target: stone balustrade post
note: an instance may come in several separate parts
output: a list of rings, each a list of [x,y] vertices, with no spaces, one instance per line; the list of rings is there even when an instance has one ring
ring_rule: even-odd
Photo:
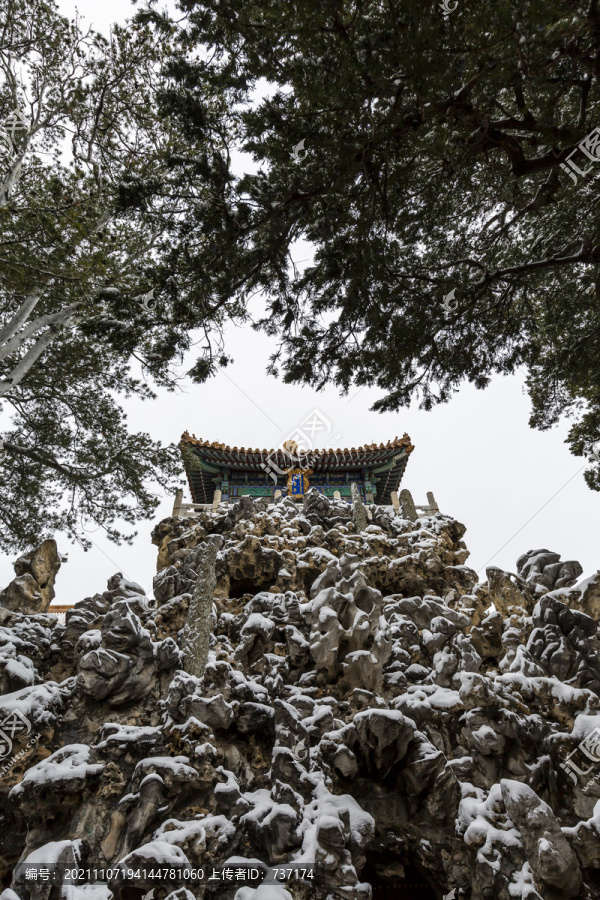
[[[174,504],[172,514],[173,517],[181,516],[181,512],[183,503],[183,489],[177,489],[176,491]]]
[[[186,672],[197,677],[202,677],[209,654],[212,605],[216,586],[216,561],[217,547],[213,542],[205,544],[200,554],[200,558],[197,567],[197,578],[190,603],[182,640],[182,647],[184,654],[184,667]]]
[[[404,517],[409,519],[415,522],[418,517],[414,502],[411,494],[409,490],[403,489],[400,494],[400,500]]]
[[[351,490],[353,503],[352,510],[352,517],[354,526],[357,533],[364,531],[367,526],[368,522],[366,510],[361,498],[359,489],[357,484],[353,482],[351,485]]]
[[[432,492],[427,492],[427,496],[428,504],[432,513],[439,513],[439,507]]]

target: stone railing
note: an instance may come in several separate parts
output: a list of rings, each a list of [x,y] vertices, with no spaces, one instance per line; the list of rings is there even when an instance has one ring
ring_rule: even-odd
[[[46,612],[57,615],[59,622],[63,625],[65,624],[66,612],[74,607],[74,605],[51,605]]]
[[[409,490],[403,489],[400,493],[394,492],[391,493],[392,504],[397,515],[400,513],[401,506],[403,516],[414,521],[421,515],[433,515],[440,512],[439,507],[432,492],[427,492],[428,505],[424,506],[415,506],[412,495]]]
[[[217,489],[214,493],[213,502],[204,504],[188,503],[183,503],[183,489],[177,489],[172,514],[172,516],[184,516],[189,513],[193,514],[197,510],[216,510],[221,503],[221,491]]]
[[[421,515],[433,515],[440,512],[439,507],[432,492],[427,492],[428,505],[415,505],[410,491],[403,489],[400,493],[392,491],[391,496],[393,508],[398,516],[402,507],[402,515],[414,521]],[[232,501],[226,502],[221,501],[221,490],[215,490],[212,503],[183,503],[183,489],[177,489],[172,516],[181,516],[192,515],[197,511],[203,510],[214,511],[220,506],[228,507]],[[278,489],[274,494],[274,501],[277,502],[282,497],[282,492]],[[339,491],[334,491],[333,500],[342,500],[341,495]],[[292,498],[301,501],[302,497]],[[372,504],[365,504],[367,507]]]

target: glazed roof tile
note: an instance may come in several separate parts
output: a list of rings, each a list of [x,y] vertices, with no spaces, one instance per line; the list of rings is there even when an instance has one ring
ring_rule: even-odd
[[[376,443],[366,444],[357,448],[327,448],[310,450],[311,454],[335,453],[340,454],[374,451],[374,450],[403,449],[409,454],[413,449],[409,436],[405,433],[402,438],[395,437],[393,441],[388,440],[387,443]],[[204,440],[190,434],[186,431],[182,434],[181,441],[194,447],[199,448],[214,449],[234,453],[263,454],[268,455],[277,452],[279,448],[265,449],[254,449],[235,446],[231,447],[221,442]]]

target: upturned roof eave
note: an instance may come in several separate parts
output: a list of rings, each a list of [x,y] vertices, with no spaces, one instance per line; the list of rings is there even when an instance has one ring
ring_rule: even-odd
[[[367,464],[382,466],[392,461],[398,450],[402,450],[407,457],[414,449],[408,435],[404,434],[402,438],[397,437],[386,444],[370,444],[355,448],[330,448],[322,450],[314,449],[305,455],[316,462],[325,464],[323,468],[327,467],[328,462],[338,463],[345,467],[351,466],[353,462],[358,465]],[[233,467],[244,468],[248,465],[260,468],[260,463],[270,458],[287,460],[285,453],[280,449],[259,449],[231,447],[223,443],[206,441],[184,432],[181,438],[181,443],[192,448],[197,456],[203,456],[202,451],[206,451],[207,463],[214,465],[219,463]]]

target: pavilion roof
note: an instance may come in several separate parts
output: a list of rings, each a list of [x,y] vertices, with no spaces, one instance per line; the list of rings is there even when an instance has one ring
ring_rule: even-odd
[[[388,464],[399,454],[407,457],[414,449],[408,434],[385,443],[376,443],[366,444],[357,448],[342,448],[312,449],[305,454],[313,471],[332,471],[375,466]],[[182,445],[187,445],[199,459],[217,468],[226,467],[234,470],[247,472],[262,471],[261,464],[269,458],[282,468],[289,468],[291,464],[289,458],[281,448],[271,449],[254,449],[236,446],[232,447],[220,442],[203,440],[185,431],[181,439]]]

